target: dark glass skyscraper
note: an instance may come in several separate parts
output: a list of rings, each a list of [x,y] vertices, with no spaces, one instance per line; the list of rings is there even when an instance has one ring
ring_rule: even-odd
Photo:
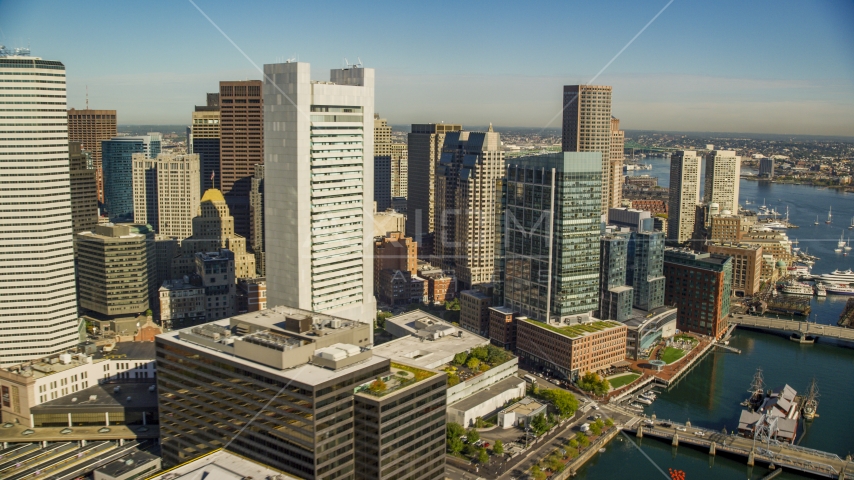
[[[144,136],[132,136],[116,137],[102,142],[102,165],[104,181],[104,191],[105,207],[111,221],[133,221],[133,187],[132,154],[137,153],[145,154],[146,158],[156,158],[161,150],[161,137],[159,133],[150,133]]]
[[[504,305],[532,319],[564,323],[571,321],[570,316],[592,312],[598,309],[600,212],[601,196],[601,154],[597,152],[564,152],[553,154],[515,158],[509,161],[506,171],[506,202],[504,224],[504,252],[505,258]]]

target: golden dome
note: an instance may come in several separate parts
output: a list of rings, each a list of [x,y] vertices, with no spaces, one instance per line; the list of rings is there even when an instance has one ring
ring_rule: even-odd
[[[204,192],[204,194],[201,199],[201,202],[207,202],[205,201],[216,202],[225,202],[224,197],[220,190],[216,189],[209,189]]]

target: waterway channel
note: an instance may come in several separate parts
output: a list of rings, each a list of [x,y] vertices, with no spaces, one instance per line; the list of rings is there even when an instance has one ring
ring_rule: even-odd
[[[740,355],[722,351],[712,351],[688,374],[668,391],[664,391],[646,413],[717,430],[735,428],[741,407],[756,368],[762,368],[767,387],[777,387],[787,383],[799,391],[804,391],[812,378],[816,378],[820,390],[819,417],[806,425],[801,424],[798,439],[801,446],[832,452],[842,456],[854,453],[854,414],[851,407],[854,396],[854,349],[830,344],[800,345],[778,335],[737,329],[731,345],[742,350]],[[789,205],[790,221],[802,228],[787,231],[791,238],[798,238],[801,247],[822,258],[814,265],[814,274],[854,267],[854,256],[844,257],[833,252],[841,231],[854,235],[854,231],[847,229],[854,211],[854,195],[810,186],[760,183],[742,179],[740,199],[761,204],[764,196],[767,205],[783,212]],[[653,438],[637,439],[630,435],[619,437],[582,469],[577,477],[590,480],[628,478],[640,480],[668,478],[668,468],[684,470],[688,480],[740,478],[759,479],[769,472],[764,466],[748,467],[743,460],[723,456],[711,457],[705,452],[686,446],[674,447]],[[820,323],[835,324],[847,297],[812,299],[813,312]],[[659,176],[659,185],[668,186],[669,161],[665,159],[645,159],[644,163],[653,163],[653,170],[633,173]],[[827,209],[833,205],[834,223],[826,226]],[[782,480],[804,478],[791,472],[775,477]],[[820,226],[813,225],[816,215],[820,216]]]

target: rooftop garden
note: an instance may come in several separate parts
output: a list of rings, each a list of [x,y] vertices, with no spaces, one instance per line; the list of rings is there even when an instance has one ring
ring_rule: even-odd
[[[501,348],[491,345],[474,347],[470,352],[463,352],[456,354],[452,363],[443,369],[448,375],[448,387],[452,387],[463,381],[467,380],[506,362],[514,358],[512,354]]]
[[[623,324],[613,321],[597,321],[589,323],[564,326],[556,326],[541,322],[527,320],[523,320],[526,321],[571,338],[577,338],[588,334],[597,332],[620,326]]]
[[[379,377],[373,381],[362,385],[356,389],[356,393],[361,392],[372,395],[377,397],[381,397],[431,377],[436,374],[435,372],[393,362],[391,364],[391,374]]]

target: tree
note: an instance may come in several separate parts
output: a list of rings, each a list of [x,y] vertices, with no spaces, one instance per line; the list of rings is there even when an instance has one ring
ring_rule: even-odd
[[[369,390],[374,393],[380,393],[384,392],[387,388],[386,384],[379,376],[376,380],[369,385]]]
[[[466,434],[467,440],[469,444],[473,444],[479,440],[480,438],[479,431],[478,433],[474,428],[468,430]]]
[[[447,440],[447,448],[449,452],[453,454],[457,454],[462,451],[465,446],[462,441],[459,437],[454,437]]]
[[[463,352],[455,354],[453,361],[453,363],[457,365],[461,365],[465,364],[468,357],[468,355],[466,352]]]
[[[562,461],[562,457],[556,452],[548,457],[547,461],[549,468],[554,472],[559,472],[564,466]]]
[[[493,446],[493,454],[498,455],[502,455],[504,452],[503,442],[500,440],[496,440]]]
[[[482,362],[487,360],[489,356],[488,350],[486,346],[480,346],[472,349],[470,353],[470,357],[474,357]]]
[[[597,423],[593,423],[590,427],[590,433],[591,433],[595,436],[599,436],[602,432],[602,428]]]
[[[589,438],[585,435],[581,435],[579,436],[578,437],[578,443],[579,445],[582,449],[587,447],[588,445],[589,447],[590,442]]]
[[[485,422],[482,417],[478,416],[475,420],[475,427],[478,428],[485,428],[486,425]]]
[[[461,381],[460,377],[456,374],[452,374],[448,376],[448,387],[452,387],[458,385]]]
[[[453,438],[458,438],[466,434],[464,427],[457,423],[453,422],[448,422],[446,425],[446,435],[448,439]]]
[[[531,421],[530,425],[532,429],[537,436],[541,435],[547,431],[549,427],[547,420],[544,414],[540,413],[534,417]]]
[[[576,449],[577,450],[579,446],[579,441],[574,438],[570,440],[568,444],[572,449]]]
[[[541,396],[552,404],[559,413],[561,417],[565,418],[573,416],[578,408],[578,400],[572,393],[558,389],[549,389],[541,391]]]
[[[147,309],[145,312],[145,316],[150,317],[154,316],[153,315],[153,311],[151,309]]]
[[[614,424],[613,420],[611,418],[607,418],[605,422],[605,425],[608,427],[612,427]]]
[[[376,318],[377,327],[381,329],[385,329],[385,323],[387,318],[393,317],[392,313],[388,312],[378,312]]]
[[[534,465],[531,470],[532,477],[536,480],[543,480],[546,478],[546,474],[542,471],[539,465]]]
[[[489,459],[489,456],[486,450],[487,449],[480,449],[480,450],[478,454],[478,462],[483,465],[484,464],[488,463]]]
[[[454,299],[450,301],[446,301],[444,305],[446,310],[453,311],[459,311],[460,309],[460,305],[459,300],[458,298],[454,298]]]
[[[470,369],[475,370],[477,369],[481,362],[477,358],[471,357],[466,361],[466,366]]]
[[[487,348],[488,355],[486,361],[494,366],[502,364],[507,361],[509,357],[508,353],[504,350],[500,348],[493,345],[489,345],[485,348]]]
[[[604,378],[600,378],[602,379],[596,384],[594,391],[597,395],[602,396],[606,395],[610,389],[610,384],[608,380]]]
[[[605,424],[605,422],[600,418],[599,418],[595,420],[594,424],[600,428],[600,429],[604,428]]]

